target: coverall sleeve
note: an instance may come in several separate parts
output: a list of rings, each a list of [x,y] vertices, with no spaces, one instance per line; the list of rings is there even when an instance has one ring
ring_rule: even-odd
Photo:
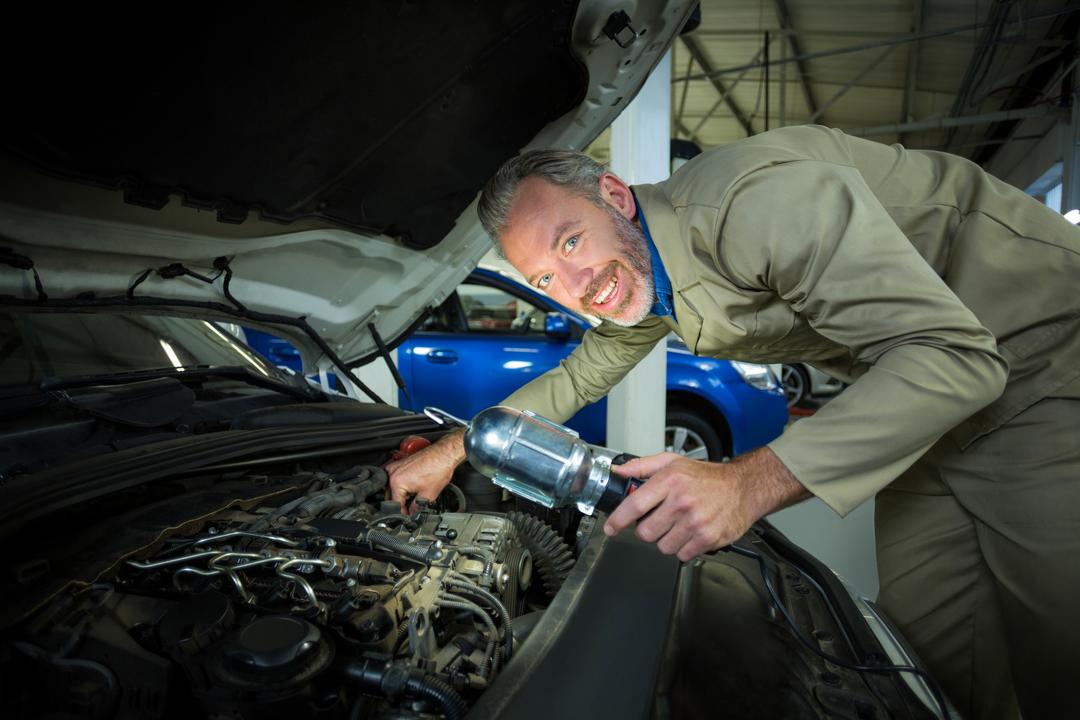
[[[586,332],[580,345],[554,368],[533,380],[504,400],[501,404],[520,409],[526,409],[559,423],[565,422],[584,406],[603,397],[671,330],[659,317],[651,315],[634,327],[622,327],[606,321]]]
[[[849,349],[857,370],[865,370],[855,383],[811,417],[799,421],[769,446],[804,486],[843,516],[895,479],[947,431],[1000,396],[1009,372],[993,337],[928,264],[886,212],[855,167],[817,161],[797,161],[752,172],[733,188],[729,209],[719,233],[715,262],[739,285],[776,293],[825,337]]]

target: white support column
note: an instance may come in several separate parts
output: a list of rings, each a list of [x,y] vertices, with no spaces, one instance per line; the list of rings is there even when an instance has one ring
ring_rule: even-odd
[[[611,143],[611,170],[629,184],[658,182],[667,178],[670,172],[671,107],[670,100],[671,64],[670,51],[657,66],[638,95],[612,124]],[[608,396],[607,430],[607,446],[639,455],[652,454],[663,450],[666,403],[666,340],[660,343]]]

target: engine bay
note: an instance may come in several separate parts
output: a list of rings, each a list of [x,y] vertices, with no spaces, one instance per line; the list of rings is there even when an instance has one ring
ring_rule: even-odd
[[[411,504],[409,514],[387,496],[386,462],[447,432],[427,418],[376,407],[362,415],[353,405],[325,404],[250,408],[224,428],[137,443],[116,442],[107,430],[90,434],[83,459],[40,463],[36,472],[20,472],[2,482],[0,587],[0,714],[15,718],[208,718],[227,720],[294,718],[406,720],[473,717],[547,720],[599,708],[598,717],[698,717],[721,696],[734,717],[933,717],[900,675],[847,671],[829,658],[882,658],[883,647],[834,575],[767,525],[756,526],[738,543],[758,559],[722,552],[682,564],[627,532],[611,538],[595,531],[597,520],[567,508],[555,511],[509,493],[465,463],[438,499]],[[612,692],[612,673],[632,667],[635,679]],[[25,433],[13,422],[5,439],[14,448]],[[803,646],[797,635],[810,633],[825,649]]]
[[[482,483],[470,498],[469,483],[457,481],[435,503],[418,502],[416,512],[406,516],[397,502],[384,500],[388,474],[375,464],[359,464],[332,472],[308,470],[288,478],[297,490],[283,502],[222,510],[162,532],[155,542],[122,559],[91,583],[72,583],[41,606],[12,632],[4,650],[9,668],[4,704],[16,716],[60,717],[219,718],[387,718],[462,717],[514,655],[573,566],[577,550],[565,541],[577,528],[551,526],[536,507],[530,515]]]

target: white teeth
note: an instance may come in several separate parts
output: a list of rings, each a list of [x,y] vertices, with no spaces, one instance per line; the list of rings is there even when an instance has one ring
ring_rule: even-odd
[[[605,304],[612,296],[618,284],[617,279],[612,277],[605,289],[595,297],[594,302],[595,304],[600,305]]]

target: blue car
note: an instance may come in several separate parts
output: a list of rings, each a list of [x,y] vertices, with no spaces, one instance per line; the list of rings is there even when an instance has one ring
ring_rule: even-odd
[[[527,382],[555,366],[575,348],[590,325],[587,320],[541,294],[497,272],[477,268],[398,350],[398,364],[409,388],[409,397],[401,396],[401,406],[417,411],[430,404],[467,418],[498,402]],[[667,449],[701,459],[717,460],[753,450],[780,435],[788,418],[782,389],[767,366],[696,357],[680,342],[671,341],[668,348],[666,443]],[[606,429],[606,399],[586,407],[567,423],[587,441],[604,445]]]
[[[537,292],[497,272],[477,268],[460,286],[398,349],[398,365],[409,392],[399,394],[400,407],[418,412],[431,404],[465,419],[500,401],[521,386],[556,365],[577,346],[590,322]],[[666,449],[699,459],[717,460],[741,454],[767,443],[781,433],[787,421],[787,407],[782,389],[768,366],[693,356],[683,343],[671,339],[668,346],[667,383]],[[606,443],[606,399],[583,408],[567,424],[590,443]],[[296,349],[281,339],[246,329],[248,342],[275,364],[300,367]]]

